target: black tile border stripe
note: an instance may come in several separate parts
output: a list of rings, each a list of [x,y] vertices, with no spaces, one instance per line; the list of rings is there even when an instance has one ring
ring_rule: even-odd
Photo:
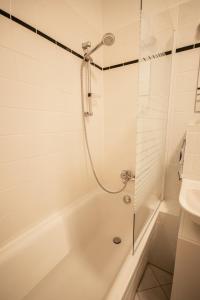
[[[37,29],[36,31],[36,28],[35,28],[19,19],[17,17],[10,15],[11,20],[12,20],[17,23],[30,30],[36,33]]]
[[[124,63],[124,66],[137,63],[139,62],[139,59],[134,60],[128,61]]]
[[[41,36],[51,42],[55,44],[57,44],[56,40],[52,38],[44,33],[38,30],[37,29],[37,34]]]
[[[73,51],[71,49],[59,42],[56,42],[57,46],[60,46],[58,47],[62,48],[67,51],[71,53]]]
[[[108,68],[111,69],[116,68],[124,66],[124,64],[122,63],[118,64],[112,65]]]
[[[91,62],[91,65],[95,66],[97,68],[102,71],[104,69],[102,67],[97,64],[93,62]]]
[[[82,59],[84,58],[82,55],[73,50],[71,50],[71,53],[78,57]]]
[[[135,60],[127,61],[123,63],[113,65],[106,67],[101,68],[103,69],[103,71],[112,69],[120,67],[125,66],[132,64],[138,63],[140,61],[137,59]]]
[[[194,45],[190,45],[182,47],[176,49],[176,53],[177,53],[189,50],[194,49],[195,45],[193,44]]]
[[[111,68],[109,67],[103,67],[103,71],[108,70]]]
[[[171,55],[172,53],[172,51],[170,49],[169,51],[165,51],[165,55],[168,56],[166,55]]]
[[[70,48],[59,42],[54,39],[41,31],[37,29],[25,22],[16,17],[1,9],[0,10],[0,15],[1,15],[19,24],[29,30],[30,30],[35,33],[49,41],[55,44],[59,47],[71,53],[75,56],[83,60],[84,56],[80,54]],[[102,71],[104,71],[125,66],[137,63],[139,63],[140,59],[136,59],[134,60],[126,61],[126,62],[113,65],[105,67],[102,67],[97,64],[93,62],[91,64],[95,67]],[[177,48],[175,52],[178,53],[185,51],[191,50],[196,48],[200,48],[200,43],[197,43],[193,44]],[[159,56],[155,56],[149,57],[149,59],[153,59],[161,57],[164,55],[171,55],[173,50],[169,50],[162,53],[163,55]]]
[[[4,16],[10,19],[10,14],[5,11],[1,9],[0,10],[0,15]]]
[[[195,48],[199,48],[200,47],[200,43],[196,43],[195,46]]]
[[[71,49],[63,44],[57,41],[53,38],[41,31],[28,24],[27,23],[12,15],[11,15],[5,11],[1,9],[0,10],[0,15],[1,15],[8,18],[13,21],[19,24],[27,29],[28,29],[35,33],[44,38],[50,42],[55,44],[59,47],[71,53],[75,56],[81,58],[79,59],[83,59],[83,56],[75,51]],[[99,66],[95,64],[94,65],[94,66],[101,70],[103,69]]]

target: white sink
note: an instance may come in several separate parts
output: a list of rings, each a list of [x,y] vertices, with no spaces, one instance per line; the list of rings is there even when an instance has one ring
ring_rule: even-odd
[[[193,222],[200,225],[200,181],[191,180],[183,178],[185,179],[182,180],[182,184],[179,197],[179,201],[181,206],[189,215]]]

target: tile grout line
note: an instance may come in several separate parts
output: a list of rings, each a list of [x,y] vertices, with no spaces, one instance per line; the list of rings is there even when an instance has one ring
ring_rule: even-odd
[[[159,289],[157,288],[161,289],[166,299],[166,300],[170,300],[169,299],[161,285],[159,285],[159,286],[146,289],[145,289],[141,291],[137,291],[136,295],[138,296],[139,300],[140,300],[140,296],[139,293],[141,293],[156,289]]]
[[[154,278],[158,281],[159,285],[160,287],[161,285],[161,284],[157,277],[155,273],[151,268],[150,266],[151,271],[153,274]],[[169,274],[169,273],[162,270],[158,268],[160,270],[168,274]],[[165,284],[170,284],[171,282],[167,283]],[[170,275],[171,275],[171,274],[170,273]]]
[[[135,291],[138,291],[138,289],[144,277],[146,269],[147,269],[148,264],[147,264],[144,271],[138,284],[137,290]]]
[[[136,289],[137,292],[138,293],[149,290],[159,287],[159,283],[157,279],[155,277],[152,271],[151,269],[151,271],[152,275],[158,284],[158,286],[150,288],[147,288],[143,290],[139,291],[138,291],[138,287],[137,290]],[[144,272],[139,282],[138,286],[139,287],[144,277],[146,271],[149,265],[148,263],[145,268]]]
[[[167,283],[163,284],[160,283],[150,266],[154,266],[160,270],[170,275],[171,275],[173,274],[167,271],[164,271],[164,270],[154,265],[149,263],[146,267],[144,272],[138,285],[138,287],[139,287],[144,277],[144,275],[148,267],[149,267],[153,277],[156,281],[158,284],[159,285],[151,288],[147,288],[140,291],[137,288],[136,293],[137,297],[138,295],[139,300],[140,300],[139,292],[140,293],[145,292],[149,290],[153,290],[154,289],[159,288],[163,291],[162,292],[166,298],[167,299],[169,299],[168,296],[163,288],[163,286],[172,285],[172,282]]]
[[[136,293],[137,296],[139,300],[141,300],[139,293]],[[135,300],[134,298],[133,300]]]
[[[151,265],[159,269],[160,270],[165,272],[168,273],[168,274],[173,276],[173,273],[166,270],[154,264],[150,263],[148,264]]]
[[[151,266],[153,266],[162,271],[170,275],[172,275],[172,274],[166,271],[165,271],[162,269],[152,264],[149,264],[149,266],[153,274],[154,278],[158,281],[159,285],[159,286],[164,294],[167,300],[168,300],[168,297],[164,289],[163,288],[164,285],[166,285],[173,284],[171,282],[166,284],[165,284],[162,285],[155,274],[151,268]]]
[[[168,300],[170,300],[170,298],[168,298],[168,296],[163,288],[163,286],[171,285],[172,287],[172,283],[168,283],[170,284],[164,284],[160,285],[161,288],[165,294]]]
[[[165,291],[160,284],[160,287],[167,300],[169,300],[169,299]]]

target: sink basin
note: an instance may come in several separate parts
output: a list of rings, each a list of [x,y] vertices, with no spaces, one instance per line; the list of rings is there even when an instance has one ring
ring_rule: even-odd
[[[182,182],[181,191],[180,190],[179,201],[181,206],[189,215],[192,221],[200,225],[200,181],[191,180],[187,179],[184,178]]]

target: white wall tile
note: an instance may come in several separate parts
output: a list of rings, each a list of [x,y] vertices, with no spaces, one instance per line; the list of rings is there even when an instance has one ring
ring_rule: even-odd
[[[193,0],[191,1],[184,1],[187,3],[182,3],[184,4],[180,5],[179,20],[179,25],[180,27],[185,24],[188,23],[189,23],[195,20],[199,20],[199,16],[200,4],[198,0]]]
[[[10,13],[11,0],[1,0],[0,3],[1,10],[2,9],[6,11],[6,12]]]
[[[187,139],[186,154],[189,154],[200,155],[200,132],[196,131],[198,132],[193,132],[187,131]]]
[[[178,36],[177,40],[176,45],[177,48],[182,47],[184,46],[193,44],[198,42],[197,38],[196,37],[197,27],[199,23],[199,20],[196,20],[196,22],[193,22],[185,24],[179,26],[178,31]]]
[[[31,25],[35,27],[37,26],[37,4],[39,2],[32,0],[28,1],[24,0],[11,0],[11,14],[26,22]]]
[[[108,66],[121,63],[132,60],[137,59],[138,59],[139,55],[139,21],[133,22],[122,28],[118,29],[113,29],[112,31],[115,36],[115,42],[112,47],[107,47],[103,49],[104,57],[104,66]]]
[[[172,96],[173,98],[174,108],[174,112],[182,112],[192,114],[194,111],[194,107],[196,91],[195,90],[187,92],[182,91],[184,92],[177,91],[175,90]]]
[[[102,16],[103,12],[102,1],[100,0],[92,1],[94,0],[86,0],[83,2],[79,0],[73,1],[75,0],[67,0],[67,3],[72,7],[75,12],[85,19],[86,22],[89,23],[99,31],[102,31]]]
[[[134,21],[139,19],[140,2],[136,0],[132,1],[130,0],[126,0],[122,2],[118,0],[117,1],[113,0],[108,1],[104,0],[103,1],[103,26],[105,31],[106,29],[106,32],[111,32],[114,30],[125,27],[126,26]]]
[[[108,66],[125,62],[131,60],[138,59],[139,55],[139,28],[140,24],[139,19],[140,4],[139,1],[135,0],[134,1],[126,0],[122,2],[120,1],[102,1],[103,13],[103,32],[110,32],[114,33],[115,37],[115,42],[112,47],[108,47],[104,48],[104,66]]]
[[[137,64],[111,70],[104,72],[104,97],[105,101],[104,104],[105,128],[104,132],[105,146],[105,163],[106,169],[104,174],[106,174],[106,181],[115,188],[121,186],[119,174],[124,169],[130,169],[134,171],[135,167],[135,137],[134,139],[136,128],[136,102],[137,96],[138,74],[138,65]],[[115,89],[117,85],[120,89]],[[123,159],[119,159],[120,156]]]
[[[188,71],[180,73],[177,74],[175,80],[175,84],[177,92],[186,92],[193,91],[196,89],[197,79],[198,72],[196,67],[195,70]]]
[[[198,114],[194,114],[194,110],[197,78],[199,61],[199,49],[194,49],[174,54],[174,74],[172,92],[171,114],[170,119],[170,139],[168,147],[168,161],[165,190],[165,195],[166,199],[172,199],[178,203],[179,191],[179,183],[176,178],[177,173],[179,168],[178,164],[180,149],[185,132],[189,123],[193,122],[198,119]],[[180,47],[195,43],[196,41],[196,29],[199,22],[199,16],[198,12],[199,8],[199,1],[193,0],[195,1],[186,1],[182,3],[179,3],[179,18],[176,36],[176,47]],[[186,160],[191,167],[193,161]],[[194,168],[198,169],[195,164]]]
[[[8,47],[12,47],[13,45],[13,41],[12,43],[13,36],[11,32],[12,31],[12,27],[13,23],[10,19],[6,18],[5,17],[1,15],[0,18],[0,33],[1,37],[0,44],[2,46]],[[9,29],[9,34],[7,34],[7,33]]]
[[[3,47],[0,47],[0,62],[1,66],[0,75],[7,78],[11,79],[15,79],[18,77],[17,60],[16,54],[15,52]]]
[[[1,62],[0,79],[1,90],[0,111],[0,156],[1,182],[0,186],[1,200],[1,245],[21,233],[32,225],[63,207],[71,201],[93,189],[96,185],[89,168],[87,156],[85,150],[82,130],[80,88],[80,70],[81,60],[19,25],[5,18],[0,17],[1,28],[0,43],[0,58]],[[92,84],[94,91],[101,96],[95,100],[94,111],[94,116],[89,125],[89,131],[91,147],[95,152],[95,162],[98,170],[102,168],[103,146],[103,114],[102,87],[102,72],[92,67]],[[20,0],[12,1],[12,13],[23,20],[37,27],[40,23],[33,18],[42,18],[41,14],[35,13],[39,10],[38,2],[33,1],[29,3]],[[96,29],[89,28],[88,24],[84,27],[83,17],[80,25],[85,31],[85,37],[89,38],[96,33]],[[81,48],[82,37],[70,32],[72,38],[72,45],[76,45],[77,40]],[[60,31],[55,33],[55,38],[62,37],[62,33],[66,31],[66,27]],[[58,30],[61,23],[55,26],[55,22],[48,27],[54,26]],[[50,18],[53,12],[49,7]],[[74,20],[70,19],[73,25],[78,16]],[[69,15],[71,6],[67,6]],[[55,14],[59,18],[59,10]],[[50,29],[47,33],[54,33]],[[56,6],[60,9],[64,6]],[[60,12],[63,17],[64,12]]]
[[[198,69],[200,54],[199,49],[194,49],[192,50],[181,52],[176,55],[175,66],[175,71],[178,73],[186,72],[190,70],[196,70]]]

